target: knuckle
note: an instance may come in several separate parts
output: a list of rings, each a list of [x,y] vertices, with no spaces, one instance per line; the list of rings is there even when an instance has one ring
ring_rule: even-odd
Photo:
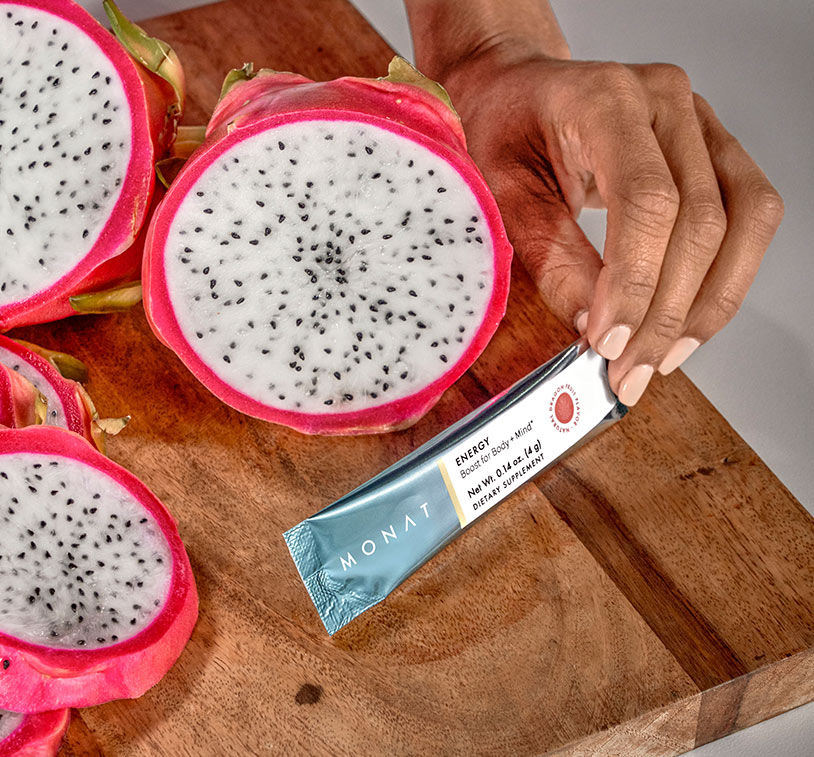
[[[698,115],[702,122],[702,127],[704,122],[708,120],[713,111],[709,103],[702,95],[694,91],[692,93],[692,99],[694,107]]]
[[[600,120],[604,123],[615,124],[621,113],[633,112],[641,99],[641,89],[634,73],[626,65],[615,62],[601,62],[592,65],[592,76],[590,80],[590,101],[592,105],[590,111],[595,119]],[[584,83],[578,88],[584,90]]]
[[[784,204],[781,196],[769,182],[764,182],[762,186],[753,192],[752,207],[752,218],[758,233],[761,237],[771,239],[779,226],[784,215]]]
[[[685,321],[683,313],[667,309],[662,309],[653,313],[650,326],[654,335],[661,341],[672,341],[680,335]]]
[[[625,210],[625,215],[631,220],[657,231],[662,231],[671,229],[677,216],[680,202],[677,188],[672,181],[660,175],[645,175],[636,179],[630,189],[622,195],[621,199]]]
[[[727,216],[721,205],[713,202],[695,202],[687,205],[685,211],[689,237],[694,247],[698,249],[706,262],[710,256],[716,255],[727,231]]]
[[[622,87],[626,87],[632,85],[635,80],[635,76],[629,67],[619,62],[610,61],[598,64],[600,75],[604,82],[613,86]]]
[[[665,91],[689,97],[692,91],[689,77],[683,68],[674,64],[664,63],[656,63],[648,66],[648,74],[657,86]]]
[[[651,266],[639,263],[627,268],[617,276],[618,289],[622,298],[629,301],[650,303],[658,282],[658,271],[653,270]]]
[[[717,325],[716,331],[721,328],[732,320],[739,310],[742,303],[742,298],[732,291],[728,289],[722,289],[712,300],[713,319]]]
[[[546,300],[561,305],[559,301],[564,295],[575,272],[575,265],[567,263],[562,263],[558,264],[550,264],[542,265],[537,269],[535,278],[538,288],[541,292]]]

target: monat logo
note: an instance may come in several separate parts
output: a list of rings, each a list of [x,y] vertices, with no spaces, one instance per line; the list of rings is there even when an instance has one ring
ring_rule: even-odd
[[[387,528],[379,528],[380,534],[370,533],[368,537],[361,541],[357,555],[361,551],[360,559],[368,558],[376,554],[377,550],[387,549],[391,542],[397,541],[400,537],[409,539],[412,531],[422,526],[423,521],[431,519],[428,509],[429,502],[424,502],[414,509],[412,513],[405,512],[403,522],[400,517],[394,522],[389,523]],[[346,556],[338,555],[344,573],[358,564],[357,557],[349,550]]]
[[[550,420],[555,429],[562,433],[568,433],[579,424],[580,417],[580,402],[575,390],[571,384],[566,383],[558,386],[552,395],[549,405],[549,414]]]

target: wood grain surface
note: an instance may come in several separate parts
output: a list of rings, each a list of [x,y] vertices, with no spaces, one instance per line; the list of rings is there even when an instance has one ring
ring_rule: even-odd
[[[65,755],[250,755],[463,754],[674,755],[814,699],[814,521],[682,373],[656,380],[644,400],[620,423],[516,494],[429,563],[389,598],[332,638],[327,637],[282,541],[282,532],[376,473],[554,354],[574,337],[543,308],[524,270],[515,265],[508,316],[482,358],[420,423],[405,432],[366,438],[313,438],[239,415],[212,397],[152,335],[140,309],[111,317],[85,317],[19,331],[21,337],[76,354],[92,368],[91,392],[105,415],[133,414],[133,423],[110,444],[110,455],[140,476],[175,514],[202,594],[200,621],[185,653],[163,682],[139,700],[114,703],[77,713],[63,751]],[[189,84],[189,123],[202,123],[214,104],[225,72],[248,61],[317,78],[382,74],[392,53],[345,0],[231,0],[150,21],[145,28],[174,44],[186,66]]]

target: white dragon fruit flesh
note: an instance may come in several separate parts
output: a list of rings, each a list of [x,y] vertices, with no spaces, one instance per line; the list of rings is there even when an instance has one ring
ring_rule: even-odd
[[[107,3],[120,41],[71,0],[5,0],[0,3],[0,231],[4,253],[0,256],[0,332],[20,325],[48,321],[76,313],[70,297],[111,288],[139,277],[141,249],[132,246],[146,215],[154,185],[154,165],[172,141],[183,104],[183,76],[174,54],[165,44],[147,37]],[[78,309],[94,310],[93,299]]]
[[[495,201],[467,152],[460,124],[442,89],[397,58],[384,80],[348,78],[316,83],[298,75],[246,69],[231,73],[202,145],[185,165],[155,213],[147,234],[143,277],[145,308],[155,332],[214,394],[245,413],[311,433],[362,433],[395,429],[416,422],[481,353],[503,316],[508,292],[511,251]]]
[[[19,430],[0,430],[0,708],[21,713],[93,705],[114,699],[139,696],[160,680],[181,653],[197,618],[197,594],[189,562],[172,517],[152,493],[134,476],[99,453],[82,437],[55,427],[33,426]]]

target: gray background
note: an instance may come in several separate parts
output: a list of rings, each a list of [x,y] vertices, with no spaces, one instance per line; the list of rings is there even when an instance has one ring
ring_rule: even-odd
[[[584,0],[580,2],[552,1],[575,58],[641,62],[664,61],[679,64],[689,73],[695,89],[709,99],[725,126],[736,136],[764,170],[785,199],[786,217],[743,308],[733,322],[685,363],[685,372],[810,512],[814,513],[814,427],[814,295],[809,290],[814,284],[814,101],[814,0],[777,0],[767,3],[754,0]],[[691,752],[694,757],[814,757],[814,707],[812,703]],[[397,52],[412,58],[412,45],[402,0],[353,0]],[[201,4],[193,0],[119,0],[121,9],[135,20]],[[604,232],[604,213],[586,210],[580,221],[594,244],[601,249]],[[79,0],[102,20],[101,0]]]

